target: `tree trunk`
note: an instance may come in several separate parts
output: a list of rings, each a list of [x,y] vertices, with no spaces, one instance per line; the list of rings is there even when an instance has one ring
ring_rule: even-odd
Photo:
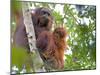
[[[22,10],[23,14],[24,24],[25,26],[28,39],[30,50],[32,53],[33,67],[34,72],[45,72],[45,69],[43,67],[43,62],[40,56],[37,48],[36,47],[36,40],[34,28],[33,26],[34,26],[32,22],[30,11],[27,9],[29,9],[28,5],[29,6],[27,2],[22,2]]]

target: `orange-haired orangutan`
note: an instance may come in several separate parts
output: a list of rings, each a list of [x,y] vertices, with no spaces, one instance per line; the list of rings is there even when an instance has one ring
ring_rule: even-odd
[[[48,8],[44,8],[40,7],[42,8],[38,8],[31,10],[34,12],[31,12],[31,16],[35,31],[36,39],[37,39],[39,34],[43,31],[50,31],[52,27],[53,18],[51,14],[51,12]],[[25,26],[23,20],[22,12],[15,12],[18,14],[15,14],[16,20],[16,29],[14,34],[14,38],[13,41],[14,39],[14,44],[17,46],[26,48],[28,51],[29,52],[30,52],[29,47],[29,45],[26,31]]]
[[[37,39],[37,47],[39,50],[40,54],[42,58],[45,63],[46,66],[47,64],[47,68],[60,69],[62,69],[64,66],[64,51],[66,47],[66,39],[65,41],[66,37],[66,34],[67,36],[66,31],[64,28],[59,28],[61,27],[57,28],[53,31],[55,32],[44,31],[41,33]]]
[[[52,27],[53,18],[51,14],[51,11],[46,8],[36,8],[32,14],[31,12],[32,18],[32,19],[35,31],[36,39],[36,44],[40,54],[40,55],[43,60],[45,65],[46,63],[48,69],[49,67],[55,69],[62,69],[64,66],[64,58],[63,60],[64,55],[64,51],[66,47],[65,41],[66,33],[65,29],[63,28],[57,28],[53,31],[55,32],[52,32],[50,31]],[[17,26],[14,36],[14,41],[15,45],[26,48],[28,51],[28,53],[30,53],[28,40],[27,35],[23,21],[23,19],[22,14],[18,13],[18,16],[16,15],[17,16],[16,21]]]

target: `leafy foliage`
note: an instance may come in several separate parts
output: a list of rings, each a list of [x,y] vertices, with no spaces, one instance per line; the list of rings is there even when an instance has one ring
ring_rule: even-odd
[[[90,69],[95,69],[96,67],[96,7],[94,6],[89,6],[85,5],[87,6],[80,5],[76,6],[78,5],[61,4],[57,4],[51,3],[52,4],[46,3],[37,3],[29,2],[31,3],[30,6],[39,7],[46,7],[51,9],[52,10],[55,22],[55,26],[53,27],[59,26],[63,24],[67,30],[68,32],[68,42],[67,42],[70,48],[70,49],[67,50],[72,52],[72,54],[65,54],[66,59],[65,60],[65,65],[64,70],[73,70]],[[25,63],[25,59],[29,58],[27,53],[23,50],[15,48],[12,48],[12,66],[14,65],[18,66],[19,69],[23,69],[22,68],[23,63]],[[61,12],[60,8],[59,11],[56,11],[57,5],[63,6],[63,13],[59,13]]]
[[[22,70],[24,67],[24,65],[27,71],[28,72],[32,72],[30,70],[32,69],[31,65],[32,67],[32,60],[31,55],[26,52],[28,51],[23,48],[15,47],[16,46],[12,47],[12,51],[11,54],[12,52],[11,58],[12,56],[12,63],[11,61],[12,65],[10,66],[14,67],[12,66],[17,66],[18,70],[18,74],[21,70],[22,72]]]

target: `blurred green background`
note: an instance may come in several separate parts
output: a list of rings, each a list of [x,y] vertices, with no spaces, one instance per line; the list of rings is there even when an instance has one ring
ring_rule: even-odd
[[[65,51],[65,61],[64,70],[68,71],[75,70],[91,70],[96,69],[96,6],[88,5],[79,5],[63,4],[47,3],[41,3],[33,2],[29,2],[30,6],[30,9],[33,9],[39,7],[46,7],[52,10],[52,14],[54,17],[54,24],[53,28],[57,27],[58,26],[63,25],[67,30],[68,35],[66,41],[67,39],[68,46],[68,50]],[[18,50],[17,52],[17,48],[12,48],[12,67],[14,66],[18,67],[18,71],[22,71],[23,67],[23,63],[26,63],[27,67],[25,72],[31,72],[30,69],[30,67],[28,66],[30,63],[28,65],[25,61],[25,58],[27,61],[27,56],[30,57],[25,51],[26,50]],[[11,33],[12,37],[16,27],[16,21],[15,23],[14,17],[12,17],[11,26]],[[13,7],[12,5],[11,7]]]

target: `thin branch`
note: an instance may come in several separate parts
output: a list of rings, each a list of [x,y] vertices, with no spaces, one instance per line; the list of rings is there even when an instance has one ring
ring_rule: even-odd
[[[80,24],[74,16],[68,7],[66,6],[68,11],[70,14],[74,19],[76,21],[79,26]]]

